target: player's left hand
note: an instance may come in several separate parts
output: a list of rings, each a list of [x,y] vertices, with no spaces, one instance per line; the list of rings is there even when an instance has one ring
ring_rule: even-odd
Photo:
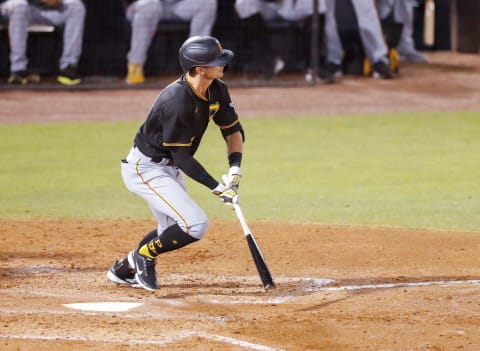
[[[227,187],[224,184],[220,183],[219,184],[216,188],[212,190],[212,194],[213,193],[219,197],[219,198],[225,205],[230,206],[237,203],[238,197],[238,196],[235,190],[231,188]]]
[[[227,175],[225,180],[225,184],[228,188],[232,188],[235,192],[238,192],[239,185],[242,175],[242,173],[240,167],[236,166],[231,166],[233,167],[230,167]]]

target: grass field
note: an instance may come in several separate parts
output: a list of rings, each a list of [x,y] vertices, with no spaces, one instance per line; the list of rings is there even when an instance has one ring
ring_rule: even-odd
[[[476,112],[441,113],[358,116],[342,116],[331,118],[299,118],[243,119],[247,141],[242,169],[244,174],[240,191],[245,214],[248,219],[293,222],[358,225],[368,224],[392,226],[480,231],[480,185],[478,173],[480,166],[480,114]],[[58,217],[73,218],[152,218],[145,203],[125,189],[120,176],[120,159],[126,156],[140,122],[132,122],[102,122],[2,125],[0,129],[2,171],[0,175],[0,218]],[[196,156],[216,178],[227,170],[225,147],[217,129],[211,125]],[[190,191],[212,219],[234,219],[234,213],[219,203],[205,187],[189,181]]]

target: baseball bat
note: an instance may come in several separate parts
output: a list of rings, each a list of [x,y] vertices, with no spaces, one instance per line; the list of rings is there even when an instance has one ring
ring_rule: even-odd
[[[433,46],[435,41],[435,5],[434,0],[426,0],[425,4],[424,17],[424,44],[428,46]]]
[[[238,202],[238,196],[237,196],[233,205],[236,214],[240,222],[243,231],[247,241],[250,251],[259,274],[265,290],[267,290],[275,288],[275,284],[273,280],[264,258],[258,245],[251,231],[246,222],[245,218]]]

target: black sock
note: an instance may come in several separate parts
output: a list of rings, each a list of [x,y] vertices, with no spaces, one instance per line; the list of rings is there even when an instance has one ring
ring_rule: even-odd
[[[154,238],[140,246],[139,247],[138,252],[142,255],[154,259],[160,254],[166,252],[175,250],[187,245],[198,240],[184,232],[177,224],[168,227],[160,236]]]

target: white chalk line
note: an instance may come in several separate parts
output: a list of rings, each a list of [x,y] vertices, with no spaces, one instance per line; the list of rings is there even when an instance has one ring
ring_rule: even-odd
[[[440,286],[467,285],[480,285],[480,280],[443,280],[441,281],[436,281],[414,282],[390,283],[376,284],[356,285],[352,285],[332,287],[321,287],[316,291],[338,291],[353,290],[376,289],[389,289],[405,287],[417,287]]]
[[[480,280],[476,279],[468,280],[452,280],[409,282],[353,285],[327,286],[337,281],[330,279],[307,277],[276,277],[275,281],[280,288],[282,284],[295,284],[299,285],[295,292],[290,292],[286,294],[272,293],[259,294],[261,287],[257,290],[251,290],[238,294],[206,294],[202,293],[195,295],[173,299],[169,298],[160,300],[154,295],[150,297],[146,295],[144,301],[172,306],[183,306],[190,301],[229,305],[242,304],[280,304],[288,302],[301,294],[310,294],[329,291],[345,291],[375,289],[390,289],[406,287],[448,286],[459,285],[480,285]],[[43,289],[31,289],[13,288],[0,290],[0,294],[36,296],[74,299],[89,300],[97,301],[102,300],[106,301],[119,300],[118,296],[102,294],[86,294],[80,291],[66,291],[58,293]],[[166,277],[167,281],[186,281],[199,280],[211,282],[212,280],[220,278],[230,282],[244,282],[252,285],[260,279],[256,276],[221,276],[206,274],[173,274]],[[121,301],[138,301],[138,297],[130,297],[122,296]],[[129,289],[125,286],[118,289]],[[163,318],[170,317],[164,314]]]
[[[137,339],[100,338],[87,337],[52,335],[11,334],[6,334],[0,335],[0,339],[40,340],[53,341],[76,341],[83,342],[106,343],[137,345],[152,345],[165,346],[169,344],[175,343],[190,337],[197,337],[241,347],[245,349],[263,351],[283,351],[283,349],[275,348],[260,344],[250,342],[228,337],[201,332],[191,331],[176,333],[178,334],[158,339],[143,340]]]
[[[178,319],[197,321],[199,320],[223,323],[232,319],[231,318],[222,316],[214,316],[203,314],[199,314],[193,315],[189,313],[176,312],[174,313],[160,312],[152,310],[135,312],[102,312],[73,310],[57,310],[42,308],[10,308],[2,308],[1,315],[31,315],[35,314],[44,315],[71,316],[77,316],[80,314],[86,316],[116,316],[117,318],[132,319],[143,319],[152,318],[157,320]]]

